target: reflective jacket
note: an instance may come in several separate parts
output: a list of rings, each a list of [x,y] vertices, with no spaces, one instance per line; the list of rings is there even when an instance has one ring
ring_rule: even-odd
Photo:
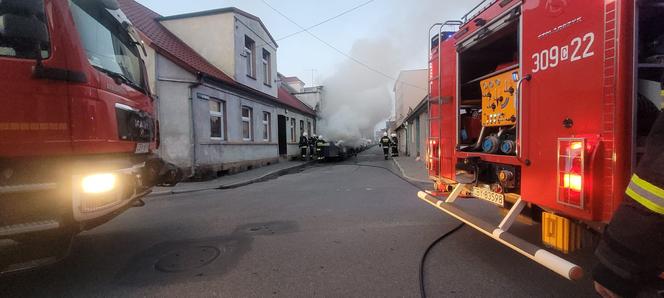
[[[660,113],[648,137],[645,152],[635,172],[625,193],[625,197],[608,226],[596,251],[596,255],[600,262],[595,268],[593,273],[596,281],[617,294],[626,297],[630,297],[658,282],[658,275],[664,271],[664,113]]]
[[[299,142],[299,146],[302,147],[308,147],[309,141],[307,137],[305,136],[301,136]]]
[[[380,139],[380,145],[384,147],[386,146],[390,146],[391,145],[391,141],[389,137],[385,136]]]

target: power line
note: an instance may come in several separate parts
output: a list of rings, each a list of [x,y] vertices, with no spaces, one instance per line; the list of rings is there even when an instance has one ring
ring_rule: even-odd
[[[418,89],[425,90],[427,89],[414,85],[404,81],[400,81],[396,78],[384,73],[377,69],[344,52],[336,47],[327,42],[311,32],[306,28],[305,28],[277,9],[271,5],[265,0],[261,0],[264,4],[277,13],[293,24],[300,28],[302,31],[307,33],[314,38],[343,56],[373,72],[391,80],[396,82],[400,82],[404,84]]]
[[[277,39],[277,41],[280,41],[299,34],[319,26],[330,21],[340,17],[360,8],[369,4],[375,1],[376,0],[371,0],[367,1],[338,14],[322,21],[318,23],[296,32],[287,35]]]

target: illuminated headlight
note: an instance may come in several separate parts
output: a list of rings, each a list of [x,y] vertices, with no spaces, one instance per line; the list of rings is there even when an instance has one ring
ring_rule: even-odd
[[[83,193],[90,194],[99,194],[109,192],[113,190],[116,186],[116,182],[117,178],[115,174],[105,173],[103,174],[97,174],[85,176],[81,181],[81,185]]]

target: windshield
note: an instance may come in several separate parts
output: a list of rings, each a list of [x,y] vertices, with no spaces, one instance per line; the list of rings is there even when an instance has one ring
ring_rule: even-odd
[[[75,0],[70,2],[70,8],[79,33],[87,54],[88,60],[93,66],[106,72],[112,74],[119,75],[131,85],[143,88],[143,75],[141,69],[141,60],[138,49],[123,26],[103,7],[98,2],[94,1]]]
[[[49,57],[49,45],[50,47],[48,32],[46,28],[46,20],[44,12],[44,5],[42,0],[4,0],[0,2],[0,56],[6,56],[20,58],[27,58],[34,59],[40,56],[42,59]]]

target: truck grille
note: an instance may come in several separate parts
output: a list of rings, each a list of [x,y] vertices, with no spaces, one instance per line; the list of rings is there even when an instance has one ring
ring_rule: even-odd
[[[150,142],[153,138],[155,125],[153,120],[148,113],[120,104],[116,104],[116,113],[118,132],[118,136],[120,140],[140,142]]]

